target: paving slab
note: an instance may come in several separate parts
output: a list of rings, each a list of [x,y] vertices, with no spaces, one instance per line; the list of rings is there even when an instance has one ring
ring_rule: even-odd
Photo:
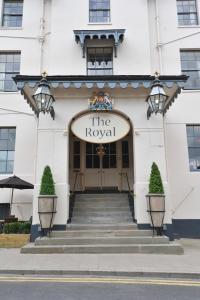
[[[196,278],[200,279],[200,240],[186,239],[182,239],[178,241],[184,246],[185,254],[180,256],[174,255],[167,256],[159,254],[155,255],[143,254],[83,254],[79,255],[73,254],[48,254],[44,255],[36,254],[21,254],[19,249],[0,249],[0,274],[22,274],[67,275],[78,275],[119,276],[155,277],[178,278]]]

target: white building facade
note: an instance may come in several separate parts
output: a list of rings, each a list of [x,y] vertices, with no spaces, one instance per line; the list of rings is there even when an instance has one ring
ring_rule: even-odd
[[[58,199],[55,228],[65,230],[69,217],[69,201],[71,191],[84,192],[90,190],[114,190],[120,192],[133,191],[135,218],[139,228],[148,228],[150,223],[146,202],[151,164],[156,162],[161,172],[166,196],[165,230],[168,235],[199,237],[200,213],[200,121],[199,117],[200,77],[200,0],[143,0],[97,0],[12,0],[0,0],[1,17],[0,38],[0,179],[14,174],[34,184],[34,191],[15,191],[12,212],[20,219],[27,220],[33,216],[32,232],[33,238],[39,234],[38,197],[42,173],[46,165],[50,165],[54,178]],[[54,107],[55,119],[49,114],[38,114],[36,105],[32,97],[44,71],[48,74],[47,79],[55,99]],[[160,74],[159,78],[168,96],[169,96],[162,114],[148,114],[149,110],[146,100],[153,82],[155,70]],[[89,105],[89,98],[93,104],[96,98],[100,103],[102,98],[112,100],[112,111],[91,112]],[[3,215],[10,203],[10,191],[1,189],[0,194],[0,207]],[[85,138],[81,132],[81,121],[84,117],[90,126]],[[97,154],[97,148],[105,144],[103,161]],[[98,126],[104,127],[107,141],[98,130]],[[121,133],[111,132],[115,126],[121,128]],[[114,141],[110,136],[116,136]]]

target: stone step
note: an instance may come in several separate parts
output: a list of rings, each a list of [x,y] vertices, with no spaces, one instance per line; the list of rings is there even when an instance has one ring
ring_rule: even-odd
[[[96,207],[96,206],[101,207],[101,206],[108,207],[106,206],[111,207],[115,206],[118,207],[124,206],[128,207],[129,206],[129,202],[127,201],[121,201],[121,200],[116,201],[112,201],[108,200],[110,201],[103,200],[93,201],[87,200],[80,202],[82,201],[76,201],[75,199],[75,203],[74,206],[81,207],[93,206]]]
[[[125,222],[121,222],[119,225],[119,223],[107,224],[108,223],[100,224],[87,224],[83,223],[75,224],[73,223],[67,224],[67,230],[91,230],[89,231],[98,230],[132,230],[137,229],[137,225],[134,223],[133,222],[129,223]],[[62,230],[61,232],[63,232]]]
[[[124,193],[120,194],[121,193],[107,193],[103,194],[101,193],[97,194],[93,193],[95,194],[91,194],[87,193],[89,194],[76,194],[76,198],[77,200],[79,199],[83,200],[88,199],[97,199],[95,200],[102,199],[128,199],[128,194]]]
[[[133,236],[131,237],[137,236],[141,237],[144,236],[148,236],[152,237],[152,231],[148,230],[127,229],[123,229],[115,230],[111,229],[111,230],[106,229],[104,230],[95,229],[91,230],[78,230],[68,229],[70,230],[62,231],[54,231],[51,233],[51,237],[59,237],[63,238],[68,237],[116,237],[124,236],[123,237]]]
[[[124,209],[128,209],[130,210],[128,202],[127,204],[125,203],[119,204],[115,203],[111,204],[112,203],[108,204],[107,205],[104,201],[104,203],[98,204],[99,203],[85,204],[79,204],[75,203],[74,208],[75,209],[105,209],[109,208],[107,209],[109,210]]]
[[[91,211],[93,212],[89,211],[85,210],[87,211],[79,211],[73,212],[73,220],[74,218],[83,217],[94,217],[103,218],[108,217],[113,218],[118,217],[116,218],[123,217],[121,218],[127,217],[131,218],[132,215],[129,209],[129,211],[96,211],[98,212]]]
[[[89,207],[83,207],[77,208],[79,207],[74,207],[73,212],[73,214],[81,212],[86,212],[84,211],[91,212],[95,212],[93,213],[100,212],[120,212],[118,211],[123,212],[130,212],[130,208],[128,207],[119,207],[121,208],[117,207],[100,207],[93,206]]]
[[[169,239],[163,236],[161,237],[152,237],[148,236],[150,237],[91,237],[86,237],[70,238],[64,237],[66,238],[45,237],[36,239],[35,244],[36,246],[45,245],[61,245],[59,246],[66,245],[96,245],[96,246],[104,244],[105,245],[122,245],[127,244],[125,245],[131,244],[129,245],[140,244],[167,244],[169,243]]]
[[[78,217],[74,216],[76,217],[72,217],[72,223],[81,224],[91,224],[89,223],[98,224],[105,224],[103,223],[109,224],[113,224],[125,222],[133,222],[133,221],[132,217],[124,216],[112,216],[114,217],[106,216],[108,217],[104,216],[97,217],[89,216],[84,217],[82,216]]]
[[[154,254],[180,254],[184,254],[183,249],[180,245],[175,243],[165,244],[147,244],[139,245],[141,244],[129,245],[126,244],[122,245],[107,245],[103,244],[93,245],[67,245],[59,246],[61,245],[47,246],[36,246],[32,243],[31,243],[21,248],[21,253],[26,254],[63,254],[67,253],[74,254],[93,254],[91,253],[100,254],[105,254],[114,253],[121,254],[125,253]]]

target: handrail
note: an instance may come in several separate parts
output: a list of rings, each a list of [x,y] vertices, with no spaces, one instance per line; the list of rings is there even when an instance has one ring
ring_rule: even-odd
[[[133,222],[136,222],[135,215],[134,201],[134,197],[130,187],[130,181],[129,183],[128,173],[126,172],[122,172],[118,174],[121,176],[121,181],[122,185],[121,188],[123,188],[123,184],[122,177],[125,176],[128,188],[128,196],[130,209],[132,214]]]
[[[78,181],[77,180],[79,176],[80,178],[81,174],[80,170],[74,170],[75,174],[76,172],[74,183],[72,192],[74,193],[75,191],[76,186]]]
[[[129,181],[128,174],[127,172],[122,172],[120,173],[119,173],[121,177],[122,180],[123,175],[124,176],[125,176],[128,188],[129,192],[129,194],[131,194],[131,190]],[[121,181],[122,183],[121,189],[123,186],[123,182]]]

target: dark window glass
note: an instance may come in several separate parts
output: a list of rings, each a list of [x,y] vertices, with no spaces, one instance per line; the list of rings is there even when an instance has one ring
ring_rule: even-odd
[[[110,0],[89,0],[89,22],[96,23],[96,22],[98,23],[100,22],[105,23],[110,22]]]
[[[21,27],[22,25],[23,7],[23,0],[4,0],[3,3],[3,11],[2,22],[2,26],[7,27]]]
[[[187,125],[187,135],[188,147],[189,159],[190,171],[200,171],[200,125]]]
[[[100,168],[100,159],[98,155],[97,154],[97,147],[99,147],[99,145],[98,144],[86,143],[86,168]]]
[[[186,50],[188,51],[182,51],[180,52],[181,60],[181,65],[182,73],[188,75],[189,77],[185,85],[185,89],[200,89],[200,51],[196,50],[190,51]]]
[[[129,146],[128,141],[122,141],[121,145],[122,147],[122,168],[129,168]]]
[[[186,25],[198,25],[197,9],[196,0],[177,0],[177,5],[178,21],[179,25],[183,26]]]
[[[16,129],[14,128],[0,128],[0,174],[8,174],[13,172],[14,161],[15,147],[15,141]]]
[[[0,91],[4,91],[7,92],[11,91],[12,92],[17,91],[17,88],[15,83],[13,79],[13,77],[20,73],[20,53],[16,52],[15,53],[9,52],[0,52]]]
[[[105,144],[104,147],[105,151],[105,155],[103,157],[103,167],[104,169],[111,168],[115,168],[117,167],[116,154],[116,143],[111,143],[109,144]]]
[[[80,141],[74,141],[73,146],[73,168],[76,169],[80,169]]]
[[[101,48],[103,47],[99,47],[95,48],[88,48],[87,51],[87,71],[88,75],[112,75],[113,73],[113,51],[112,47],[107,47]]]

